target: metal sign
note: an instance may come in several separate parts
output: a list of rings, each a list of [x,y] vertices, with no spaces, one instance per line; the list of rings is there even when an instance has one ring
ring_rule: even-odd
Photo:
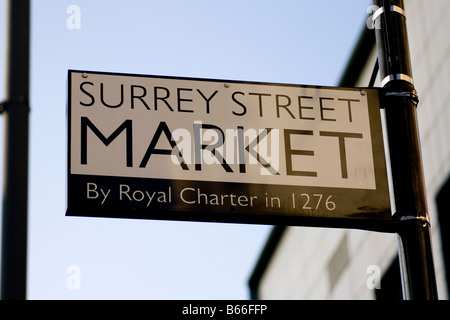
[[[82,216],[230,222],[304,224],[311,218],[330,218],[391,220],[390,208],[378,97],[378,90],[198,79],[78,71],[70,70],[68,74],[68,216]]]

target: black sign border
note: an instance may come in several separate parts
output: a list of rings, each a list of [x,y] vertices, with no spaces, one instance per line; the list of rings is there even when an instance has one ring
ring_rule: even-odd
[[[375,161],[375,154],[385,154],[379,110],[381,89],[377,88],[353,88],[275,83],[212,79],[147,75],[77,70],[68,70],[67,117],[68,121],[67,130],[67,207],[66,216],[74,216],[85,217],[163,220],[213,222],[279,225],[306,226],[341,228],[351,228],[387,232],[396,232],[396,223],[391,214],[386,166],[385,162]],[[173,186],[184,185],[196,186],[203,183],[199,181],[183,181],[159,179],[112,177],[70,174],[70,169],[71,149],[70,151],[71,133],[71,81],[73,73],[84,74],[95,74],[184,80],[265,85],[315,88],[320,89],[347,90],[358,90],[367,95],[369,107],[369,120],[371,124],[371,133],[376,183],[376,190],[291,186],[247,184],[223,182],[206,182],[209,184],[251,189],[252,188],[286,189],[290,192],[302,193],[303,191],[327,194],[331,191],[342,192],[349,191],[364,198],[368,197],[379,201],[379,206],[371,208],[363,205],[351,212],[337,216],[311,213],[292,214],[282,210],[272,210],[268,212],[251,213],[231,207],[227,209],[215,207],[216,211],[202,210],[194,210],[188,206],[180,207],[175,206],[151,210],[132,205],[127,207],[105,206],[99,206],[87,201],[83,201],[81,194],[85,194],[86,190],[81,189],[83,181],[100,181],[106,179],[126,181],[130,183]]]

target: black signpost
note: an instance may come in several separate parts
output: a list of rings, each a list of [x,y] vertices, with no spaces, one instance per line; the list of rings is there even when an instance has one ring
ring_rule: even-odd
[[[27,206],[28,184],[28,131],[29,121],[28,117],[29,109],[28,101],[29,93],[29,42],[30,2],[25,0],[15,1],[7,1],[9,12],[7,64],[6,101],[1,104],[5,122],[5,132],[3,201],[2,234],[1,298],[9,300],[22,300],[26,298],[27,252],[28,210]]]
[[[413,82],[408,41],[406,29],[406,19],[402,0],[376,0],[372,2],[377,9],[374,13],[373,17],[375,28],[381,84],[385,91],[383,104],[385,109],[396,211],[395,218],[398,222],[399,246],[399,253],[403,283],[403,294],[405,299],[424,300],[437,299],[437,292],[430,238],[430,226],[422,167],[422,162],[418,129],[416,110],[418,99]]]

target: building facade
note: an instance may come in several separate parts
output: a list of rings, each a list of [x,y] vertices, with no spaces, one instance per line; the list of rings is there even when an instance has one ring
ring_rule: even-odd
[[[402,299],[401,283],[398,256],[398,240],[396,234],[348,229],[274,226],[271,234],[249,280],[251,299],[384,299],[391,300]],[[450,1],[442,0],[404,0],[414,82],[420,101],[417,109],[422,150],[424,172],[430,218],[434,263],[439,299],[448,299],[449,282],[446,275],[450,270],[450,200],[450,162],[450,103],[450,57]],[[364,25],[359,39],[340,82],[339,86],[365,87],[369,85],[377,58],[377,54],[374,32]],[[379,86],[379,79],[375,79],[375,86]]]

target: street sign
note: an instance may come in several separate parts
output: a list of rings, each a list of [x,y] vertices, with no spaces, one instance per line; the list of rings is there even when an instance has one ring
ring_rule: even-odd
[[[138,75],[68,70],[68,216],[80,216],[232,222],[304,225],[316,221],[364,220],[389,221],[391,217],[388,187],[377,89],[344,88]]]

